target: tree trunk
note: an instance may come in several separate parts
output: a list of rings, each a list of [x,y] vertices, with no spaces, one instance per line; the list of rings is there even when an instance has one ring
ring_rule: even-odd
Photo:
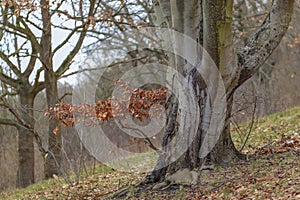
[[[62,144],[61,135],[61,131],[55,132],[54,131],[59,125],[58,121],[54,119],[49,120],[48,134],[48,154],[45,161],[45,177],[48,178],[52,178],[54,174],[55,175],[61,175],[60,171],[61,157],[62,157],[61,152]],[[48,107],[53,107],[57,102],[58,104],[58,99],[57,80],[55,76],[55,73],[50,71],[45,71],[45,77],[46,89],[47,103]]]
[[[164,134],[162,149],[165,153],[159,156],[157,164],[155,168],[149,177],[151,181],[155,182],[163,180],[166,174],[172,174],[181,169],[185,168],[194,169],[198,169],[205,164],[215,164],[226,165],[235,158],[241,158],[241,154],[236,149],[231,138],[230,131],[230,117],[232,105],[232,97],[227,103],[227,111],[225,123],[218,141],[210,151],[210,153],[203,157],[202,154],[205,155],[205,151],[203,143],[208,142],[204,139],[207,132],[207,123],[211,123],[206,121],[207,117],[206,116],[210,109],[209,96],[206,88],[202,88],[199,93],[201,97],[198,100],[199,104],[200,122],[196,135],[194,137],[188,133],[178,136],[178,131],[180,128],[180,124],[178,123],[178,100],[173,100],[169,105],[168,122],[173,121],[173,123],[168,123]],[[188,149],[177,159],[173,163],[174,155],[178,154],[178,146],[188,146]],[[175,139],[174,145],[167,145],[174,139]],[[194,81],[194,88],[197,88]],[[193,142],[189,143],[192,137]],[[183,141],[187,143],[183,145]],[[176,118],[177,120],[172,120]]]
[[[41,4],[43,28],[43,33],[41,41],[42,45],[42,50],[41,57],[44,69],[45,80],[45,84],[47,103],[47,107],[54,107],[57,102],[58,104],[58,97],[57,78],[56,74],[53,68],[52,42],[51,25],[50,2],[46,0],[41,0]],[[49,122],[48,137],[49,135],[48,142],[48,151],[49,153],[46,158],[45,163],[45,178],[51,178],[54,174],[59,176],[60,172],[61,152],[62,141],[61,143],[61,134],[59,131],[54,134],[54,130],[59,124],[57,120],[51,119]]]
[[[23,188],[29,185],[34,183],[34,165],[35,160],[34,157],[34,136],[31,131],[26,128],[22,126],[18,126],[18,145],[19,167],[17,175],[17,187],[19,187]],[[20,91],[21,111],[21,116],[26,124],[30,124],[33,128],[35,121],[34,123],[33,109],[32,111],[33,105],[33,97],[27,92],[29,91],[25,89],[25,90]]]
[[[169,105],[168,112],[169,115],[162,147],[164,154],[160,155],[156,166],[150,177],[153,181],[158,181],[163,179],[166,174],[171,174],[183,168],[187,168],[192,169],[199,168],[206,162],[222,163],[229,162],[232,158],[236,157],[236,152],[229,133],[229,117],[226,117],[225,126],[219,128],[222,128],[220,139],[216,146],[213,149],[214,143],[206,138],[215,137],[214,132],[211,137],[209,128],[212,118],[213,108],[215,108],[214,102],[216,97],[216,90],[212,90],[207,86],[212,83],[206,82],[209,78],[203,76],[211,76],[214,80],[214,75],[209,74],[210,69],[206,68],[208,72],[198,74],[201,70],[197,64],[192,65],[185,60],[176,55],[174,60],[169,63],[175,63],[175,68],[185,77],[187,81],[186,85],[193,89],[199,109],[199,125],[195,135],[191,133],[185,133],[180,135],[178,131],[186,120],[179,119],[182,112],[187,112],[179,109],[179,104],[184,103],[180,94],[178,99],[173,98]],[[231,15],[233,12],[226,12],[226,8],[232,6],[232,1],[229,1],[223,5],[221,1],[215,4],[209,1],[198,1],[174,1],[170,3],[172,14],[172,27],[176,30],[197,41],[198,45],[203,45],[205,49],[215,63],[216,67],[221,68],[227,75],[226,80],[227,86],[233,81],[232,70],[234,67],[229,68],[227,65],[233,62],[233,58],[226,57],[225,53],[233,52],[231,34],[231,21],[224,21],[221,16],[223,14]],[[202,63],[201,67],[212,64],[204,58],[206,54],[202,51],[202,55],[198,55],[198,62]],[[226,116],[230,116],[232,104],[231,97],[228,103]],[[176,44],[180,47],[187,49],[191,48],[189,44]],[[179,146],[183,147],[184,152],[178,159],[176,155],[181,150]],[[220,38],[221,33],[230,37],[227,38]],[[175,140],[174,145],[169,145],[171,140]],[[177,37],[174,42],[175,44],[180,41]],[[221,42],[227,45],[220,45]]]
[[[167,115],[168,117],[164,136],[162,144],[162,153],[159,157],[156,166],[152,172],[148,177],[148,181],[153,182],[164,180],[166,174],[172,174],[177,171],[184,168],[195,169],[199,168],[207,162],[214,164],[226,165],[235,158],[241,158],[241,154],[236,149],[233,143],[230,133],[230,119],[234,92],[243,82],[251,77],[262,64],[265,59],[269,56],[279,43],[288,26],[293,8],[293,0],[282,1],[278,0],[273,2],[271,14],[266,17],[271,20],[265,22],[255,35],[239,56],[234,53],[232,24],[233,0],[219,0],[215,1],[205,0],[186,1],[176,0],[172,1],[164,0],[153,3],[156,7],[155,11],[158,15],[159,24],[167,25],[173,23],[169,27],[190,37],[205,49],[216,66],[222,79],[220,80],[214,79],[214,73],[210,73],[213,63],[206,59],[204,55],[198,55],[202,63],[200,70],[197,65],[189,63],[181,56],[169,57],[169,62],[171,66],[174,62],[174,68],[184,76],[190,89],[192,88],[198,103],[199,111],[195,108],[188,108],[197,110],[199,119],[199,125],[194,137],[191,132],[181,133],[182,127],[191,126],[195,126],[192,124],[186,124],[186,120],[181,118],[182,112],[188,112],[180,108],[187,108],[186,102],[182,101],[185,94],[179,94],[178,98],[172,97],[167,106]],[[216,102],[218,87],[223,84],[226,95],[226,113],[224,113],[224,124],[212,124],[214,120],[215,109],[218,105],[214,103]],[[188,44],[181,41],[176,37],[172,42],[177,50],[185,52],[194,49]],[[220,135],[210,131],[210,126],[217,126],[215,131],[221,131]],[[216,91],[212,91],[208,86],[215,83]],[[207,138],[211,138],[217,142],[211,144],[211,139]],[[198,72],[204,69],[204,73],[199,74]],[[253,55],[257,55],[258,62]],[[255,40],[260,41],[255,44]],[[182,147],[187,145],[187,149]],[[269,34],[269,38],[265,37]],[[267,52],[263,51],[267,48]]]

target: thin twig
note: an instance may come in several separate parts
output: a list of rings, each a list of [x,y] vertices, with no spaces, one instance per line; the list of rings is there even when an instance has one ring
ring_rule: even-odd
[[[151,141],[148,136],[147,136],[140,130],[136,128],[130,127],[126,127],[120,122],[119,122],[122,127],[123,128],[133,130],[138,132],[144,137],[143,139],[147,142],[149,147],[157,152],[159,155],[162,154],[162,151],[155,146]]]
[[[127,63],[134,61],[137,61],[145,58],[148,56],[142,56],[144,57],[140,57],[131,59],[125,61],[121,61],[110,64],[106,66],[104,66],[92,68],[81,69],[73,72],[71,72],[68,74],[63,75],[58,78],[60,79],[64,78],[80,73],[90,71],[94,71],[98,70],[105,69],[112,67],[116,65]]]
[[[237,122],[236,122],[232,119],[231,121],[236,128],[236,130],[241,141],[242,143],[243,140],[242,135],[242,131],[240,127]]]
[[[257,97],[255,97],[254,109],[253,110],[251,120],[250,128],[247,135],[246,139],[244,143],[239,151],[242,151],[244,148],[249,138],[250,134],[252,131],[255,119],[255,115],[257,102]]]

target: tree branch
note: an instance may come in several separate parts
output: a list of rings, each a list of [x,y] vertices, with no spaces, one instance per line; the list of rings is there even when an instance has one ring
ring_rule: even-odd
[[[17,127],[21,125],[15,120],[10,119],[0,118],[0,124],[5,125],[7,125]]]
[[[53,54],[51,55],[53,55],[60,49],[68,42],[69,42],[71,37],[76,33],[77,33],[80,28],[84,28],[85,24],[84,24],[80,26],[78,26],[72,29],[71,33],[66,37],[64,41],[63,41],[53,50]]]
[[[42,67],[38,69],[37,72],[32,88],[31,87],[33,94],[34,92],[34,96],[35,95],[45,88],[45,83],[43,82],[39,82],[39,80],[41,72],[45,69]]]
[[[255,74],[259,68],[273,52],[279,44],[287,30],[290,22],[293,11],[294,0],[274,0],[272,6],[270,13],[269,13],[261,26],[257,31],[252,38],[248,43],[238,55],[239,60],[238,61],[241,68],[240,76],[238,82],[238,86],[239,86]]]
[[[59,79],[66,78],[73,75],[84,72],[90,71],[94,71],[98,70],[105,69],[121,64],[127,63],[139,60],[146,58],[148,56],[142,56],[144,57],[139,57],[131,59],[125,61],[121,61],[113,63],[110,64],[106,66],[102,66],[93,68],[88,68],[82,69],[72,72],[71,73],[60,76]]]
[[[7,55],[5,55],[1,50],[0,52],[0,57],[9,67],[14,73],[17,77],[20,77],[21,76],[21,72],[18,70],[17,66],[10,61]]]
[[[41,47],[37,40],[35,35],[32,33],[24,20],[20,19],[22,24],[23,26],[24,24],[25,29],[24,29],[20,27],[18,27],[10,23],[7,23],[7,27],[8,27],[15,31],[19,32],[27,36],[27,39],[31,40],[30,41],[37,50],[39,52],[41,52]],[[28,29],[25,28],[27,27]]]
[[[35,49],[33,45],[31,42],[32,50],[32,55],[31,53],[30,59],[25,71],[24,71],[23,75],[27,78],[29,78],[29,77],[33,70],[34,69],[37,58],[37,52],[36,47]]]
[[[29,39],[27,38],[29,37],[24,34],[16,31],[12,29],[8,29],[3,27],[0,27],[1,33],[2,35],[1,36],[3,36],[3,32],[12,34],[21,37],[19,38]],[[0,38],[1,40],[1,37]]]
[[[0,66],[0,81],[1,81],[6,84],[10,85],[11,87],[16,88],[18,87],[18,83],[16,82],[19,80],[16,80],[8,76],[2,72],[2,66]]]
[[[87,28],[83,28],[85,29],[81,32],[79,37],[75,46],[69,54],[65,59],[57,70],[56,73],[56,74],[59,78],[65,71],[67,71],[71,63],[71,62],[76,55],[79,51],[83,43],[83,41],[87,33]],[[92,22],[91,21],[90,17],[92,17],[94,13],[95,4],[94,0],[90,0],[90,6],[87,21],[86,23],[82,23],[88,25]]]

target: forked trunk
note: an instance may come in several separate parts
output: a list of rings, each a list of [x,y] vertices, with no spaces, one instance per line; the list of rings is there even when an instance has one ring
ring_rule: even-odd
[[[175,56],[169,55],[169,64],[185,78],[188,87],[183,90],[192,89],[198,104],[194,105],[184,101],[184,97],[188,95],[181,92],[169,102],[167,112],[168,117],[162,147],[162,153],[159,157],[157,164],[152,173],[148,178],[152,181],[156,182],[164,179],[167,173],[172,174],[176,171],[183,168],[196,169],[206,162],[221,164],[226,164],[241,155],[234,146],[230,133],[230,120],[234,91],[242,84],[253,75],[271,54],[280,42],[289,25],[293,9],[294,0],[272,0],[272,9],[261,26],[241,52],[237,54],[234,52],[232,24],[233,0],[218,0],[214,1],[206,0],[183,1],[179,0],[162,0],[155,2],[155,10],[159,25],[175,30],[186,36],[182,41],[177,37],[167,40],[172,42]],[[218,108],[220,101],[218,101],[219,91],[223,86],[224,90],[221,94],[225,100],[225,113]],[[200,48],[194,48],[190,39],[203,46],[209,56],[205,55],[205,51],[196,52]],[[191,116],[200,120],[193,119],[187,120],[184,113],[194,112],[199,113]],[[191,128],[196,125],[189,122],[197,122],[198,126],[194,136]],[[199,57],[200,61],[186,59],[186,57]],[[181,130],[188,130],[183,134]],[[213,66],[217,68],[216,73]],[[217,116],[225,116],[220,118]],[[211,62],[208,57],[214,62]]]
[[[200,168],[205,162],[209,162],[221,164],[226,163],[236,157],[237,153],[230,136],[229,127],[229,117],[231,113],[232,101],[232,94],[228,92],[229,85],[234,81],[233,71],[235,71],[234,58],[227,55],[233,54],[231,22],[232,18],[232,1],[225,2],[221,1],[214,3],[210,1],[201,0],[193,1],[165,1],[161,2],[160,8],[155,11],[161,16],[167,16],[164,18],[160,17],[159,20],[170,19],[166,24],[173,24],[170,27],[183,34],[183,39],[177,36],[172,42],[174,45],[175,58],[169,56],[169,62],[178,72],[184,76],[188,89],[192,90],[191,94],[194,94],[197,105],[192,105],[184,101],[186,94],[180,94],[177,98],[173,98],[169,103],[167,111],[168,113],[168,120],[162,146],[163,154],[160,155],[156,166],[150,177],[152,181],[156,181],[163,180],[166,174],[172,174],[178,170],[185,168],[194,169]],[[199,119],[187,120],[184,112],[198,112],[194,115],[189,115]],[[218,102],[218,98],[223,98],[224,110],[220,109],[222,102]],[[223,73],[227,75],[224,85],[222,79]],[[215,113],[217,112],[224,117],[218,117]],[[195,131],[188,126],[195,126]],[[182,130],[189,130],[183,134]],[[190,108],[190,106],[195,106],[195,108]],[[222,35],[228,36],[221,38]],[[224,19],[223,16],[229,17]],[[192,124],[194,122],[199,124]]]

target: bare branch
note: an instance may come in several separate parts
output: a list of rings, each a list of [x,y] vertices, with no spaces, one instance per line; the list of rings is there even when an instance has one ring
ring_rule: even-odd
[[[17,127],[21,125],[15,120],[11,119],[10,119],[0,118],[0,124],[5,125],[7,125]]]
[[[56,74],[59,78],[65,71],[67,71],[71,63],[71,62],[76,55],[79,51],[83,43],[83,41],[85,37],[87,32],[87,28],[81,32],[79,37],[74,48],[73,49],[65,59],[57,70],[56,73]],[[87,20],[86,25],[88,25],[92,22],[91,21],[90,17],[92,17],[94,13],[95,4],[94,0],[90,0],[90,6]]]
[[[10,85],[11,87],[16,88],[18,87],[18,81],[10,77],[3,73],[2,68],[2,66],[0,66],[0,81],[1,81],[6,84]]]
[[[5,55],[1,50],[0,53],[0,58],[7,64],[17,77],[20,77],[21,75],[21,70],[20,72],[16,65],[12,63],[9,59],[8,55]]]
[[[139,60],[146,58],[148,56],[142,56],[144,57],[139,57],[123,61],[116,62],[108,65],[106,66],[97,67],[93,68],[89,68],[81,69],[59,77],[59,79],[65,78],[79,73],[90,71],[94,71],[98,70],[105,69],[121,64],[127,63]]]
[[[35,49],[33,45],[31,42],[32,46],[31,44],[32,48],[32,53],[30,57],[30,60],[26,68],[26,69],[23,74],[25,77],[29,78],[29,77],[33,70],[34,69],[37,58],[37,52],[36,47]]]
[[[50,15],[51,17],[59,11],[59,9],[62,5],[65,0],[62,0],[62,1],[58,3],[58,1],[56,5],[58,6],[54,9],[52,10],[51,11]]]
[[[67,96],[72,96],[72,92],[65,92],[67,93],[63,93],[65,94],[63,95],[59,98],[59,102],[60,102]]]
[[[39,80],[41,72],[45,69],[42,67],[38,69],[37,72],[32,88],[32,91],[36,94],[45,88],[45,86],[44,82],[39,82]]]
[[[70,34],[68,34],[68,35],[65,39],[65,40],[60,43],[62,44],[60,44],[53,50],[53,54],[51,55],[53,55],[60,49],[68,42],[69,42],[71,37],[76,33],[77,33],[80,28],[84,28],[85,24],[83,24],[83,25],[72,28],[72,30]]]
[[[162,150],[161,150],[154,145],[147,135],[144,134],[143,131],[140,130],[136,128],[132,127],[127,127],[123,125],[121,121],[119,121],[119,123],[121,126],[121,128],[128,129],[134,131],[142,136],[145,142],[148,144],[149,148],[153,149],[158,155],[161,155],[163,153]]]
[[[272,9],[261,26],[257,31],[252,38],[244,48],[242,52],[238,54],[239,60],[239,64],[242,68],[238,82],[238,86],[242,84],[252,76],[273,52],[279,44],[281,40],[288,28],[291,18],[293,11],[294,0],[274,0],[272,5]]]
[[[241,152],[244,148],[249,138],[250,134],[252,131],[255,119],[256,108],[257,104],[257,96],[255,99],[254,107],[252,113],[251,122],[249,130],[245,140],[239,151]]]
[[[31,32],[28,26],[25,21],[21,19],[21,23],[25,26],[23,27],[27,27],[29,29],[24,28],[24,29],[18,26],[16,26],[10,23],[7,23],[7,26],[13,30],[14,30],[23,34],[27,36],[27,39],[31,40],[30,41],[37,50],[39,52],[41,52],[41,47],[37,40],[36,36]]]

